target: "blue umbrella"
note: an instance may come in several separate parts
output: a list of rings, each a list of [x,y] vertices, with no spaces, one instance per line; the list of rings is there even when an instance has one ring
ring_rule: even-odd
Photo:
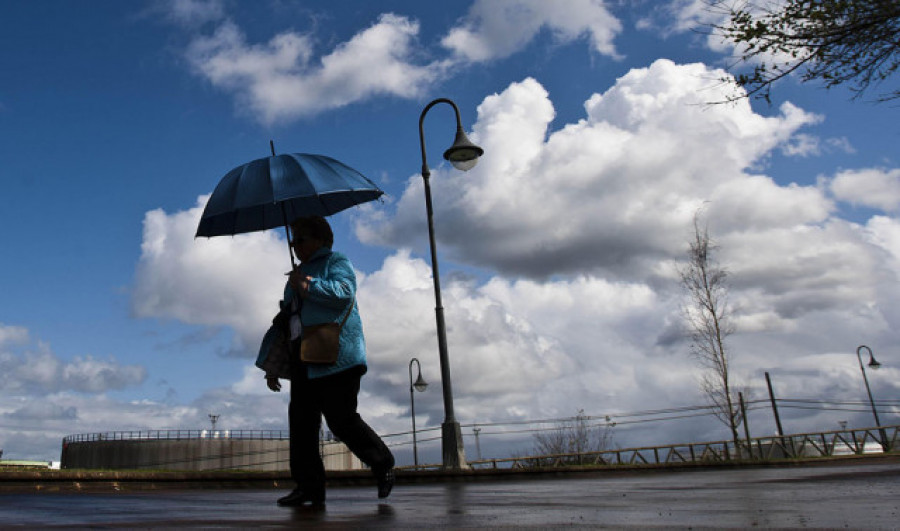
[[[210,198],[201,217],[196,236],[232,235],[269,229],[282,226],[300,217],[332,215],[355,205],[378,199],[384,192],[358,171],[330,157],[311,154],[282,154],[255,160],[234,168],[223,177]]]
[[[381,189],[358,171],[330,157],[322,155],[297,153],[275,155],[273,147],[273,156],[255,160],[232,169],[220,181],[205,207],[195,237],[208,237],[239,234],[286,226],[298,218],[312,216],[329,216],[353,206],[377,199],[384,193]]]

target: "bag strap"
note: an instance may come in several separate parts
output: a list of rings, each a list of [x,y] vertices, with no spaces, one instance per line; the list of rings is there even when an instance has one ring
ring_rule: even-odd
[[[340,325],[341,330],[347,321],[356,303],[355,296],[354,298],[348,306],[348,309],[345,315],[340,324]]]
[[[354,297],[351,301],[344,317],[340,323],[339,327],[341,330],[349,318],[349,317],[356,302],[354,294]],[[328,254],[325,269],[323,276],[327,277],[334,256],[335,256],[333,252]]]

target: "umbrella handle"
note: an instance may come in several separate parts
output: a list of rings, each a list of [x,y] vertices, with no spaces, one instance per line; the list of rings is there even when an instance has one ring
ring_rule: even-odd
[[[281,206],[287,241],[291,262],[292,270],[296,270],[297,266],[295,260],[293,249],[291,245],[291,237],[289,229],[289,224],[287,220],[286,211],[283,202]]]
[[[292,271],[297,269],[295,258],[291,244],[291,237],[289,229],[289,224],[287,218],[285,207],[282,201],[281,207],[286,236],[291,261]],[[275,151],[274,144],[273,140],[270,140],[270,147],[273,158],[275,155]]]
[[[293,251],[290,241],[290,235],[287,224],[285,226],[285,230],[288,241],[289,255],[290,253],[292,271],[297,269],[297,267]]]

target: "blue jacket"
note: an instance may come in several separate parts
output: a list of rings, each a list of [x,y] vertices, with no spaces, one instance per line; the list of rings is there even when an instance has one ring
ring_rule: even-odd
[[[345,255],[323,247],[314,253],[311,258],[300,266],[301,271],[312,278],[309,288],[307,298],[302,300],[300,316],[302,325],[306,326],[341,321],[349,309],[350,313],[340,335],[340,348],[337,362],[331,365],[308,365],[308,378],[318,378],[337,373],[359,366],[366,368],[366,352],[362,324],[355,299],[356,295],[356,277],[351,263]],[[284,302],[290,303],[295,293],[287,282],[284,294]],[[347,307],[352,304],[352,310]]]

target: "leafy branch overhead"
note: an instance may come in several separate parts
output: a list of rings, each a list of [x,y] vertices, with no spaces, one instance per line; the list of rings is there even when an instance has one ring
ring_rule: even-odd
[[[820,81],[827,89],[845,84],[858,98],[872,88],[889,81],[897,73],[900,57],[900,0],[785,0],[778,2],[769,2],[763,7],[748,2],[732,3],[729,7],[719,0],[713,3],[713,7],[727,11],[728,20],[722,25],[712,25],[716,32],[736,45],[741,62],[754,65],[750,72],[735,75],[736,83],[745,90],[728,100],[732,101],[746,97],[755,97],[770,101],[771,86],[777,81],[796,72],[803,82]],[[880,89],[877,101],[886,101],[900,98],[900,89],[887,87]]]

